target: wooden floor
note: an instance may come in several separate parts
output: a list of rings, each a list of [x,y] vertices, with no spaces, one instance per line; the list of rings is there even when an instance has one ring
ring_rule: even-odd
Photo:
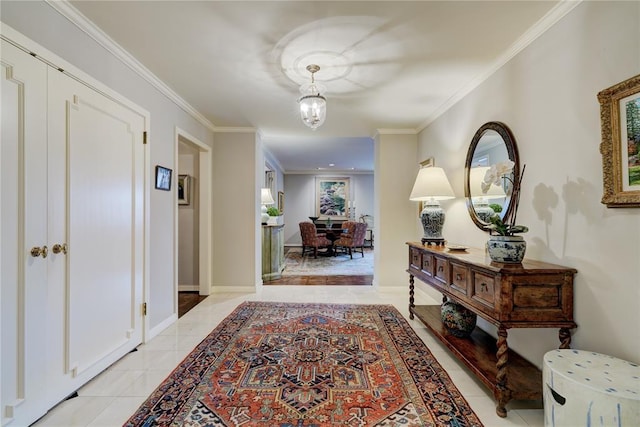
[[[372,285],[373,275],[339,275],[329,276],[310,275],[306,276],[286,276],[282,278],[264,282],[264,285],[368,285]]]
[[[178,292],[178,313],[179,317],[181,317],[190,310],[207,297],[208,296],[200,296],[198,292]]]

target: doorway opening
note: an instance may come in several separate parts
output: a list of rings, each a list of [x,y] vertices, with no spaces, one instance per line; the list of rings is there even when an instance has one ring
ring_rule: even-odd
[[[211,228],[211,175],[212,163],[211,148],[183,130],[176,128],[175,148],[176,152],[176,219],[175,230],[176,254],[175,258],[176,310],[180,315],[184,314],[184,300],[199,302],[203,299],[196,296],[208,296],[211,291],[211,259],[212,255]],[[189,309],[196,304],[189,304]],[[180,297],[184,291],[184,298]]]

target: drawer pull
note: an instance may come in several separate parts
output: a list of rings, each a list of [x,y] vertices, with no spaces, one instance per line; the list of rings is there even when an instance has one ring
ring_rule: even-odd
[[[461,280],[463,279],[461,274],[457,273],[459,274],[456,274],[456,280]]]
[[[484,282],[480,284],[480,288],[481,292],[487,292],[488,290],[488,285]]]
[[[441,264],[438,268],[438,271],[441,272],[443,271],[443,267]]]

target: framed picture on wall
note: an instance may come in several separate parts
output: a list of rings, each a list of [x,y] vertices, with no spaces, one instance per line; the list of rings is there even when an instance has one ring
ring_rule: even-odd
[[[349,177],[333,178],[320,177],[316,179],[316,216],[321,217],[329,217],[333,219],[346,219],[347,203],[349,199],[349,185],[350,181]]]
[[[284,192],[282,191],[278,191],[278,198],[277,202],[278,206],[278,211],[279,209],[280,214],[284,213]]]
[[[597,93],[601,109],[601,131],[602,141],[600,147],[603,165],[603,196],[601,202],[609,207],[640,207],[640,74]]]
[[[171,187],[172,170],[163,166],[157,165],[155,169],[155,188],[161,190],[170,191]]]
[[[178,205],[190,205],[190,192],[191,176],[184,174],[180,174],[178,180]]]

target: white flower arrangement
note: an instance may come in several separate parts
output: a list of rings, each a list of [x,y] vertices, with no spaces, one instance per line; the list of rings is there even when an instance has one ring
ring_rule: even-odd
[[[520,185],[525,172],[526,165],[523,166],[522,173],[516,183],[512,177],[512,173],[515,163],[509,159],[491,166],[487,171],[481,186],[483,193],[486,193],[492,185],[501,186],[506,186],[507,181],[512,184],[511,197],[512,208],[506,214],[504,220],[496,213],[490,217],[490,224],[485,227],[491,231],[504,236],[511,236],[517,233],[523,233],[528,231],[528,227],[520,225],[516,225],[516,218],[519,205],[520,191]]]

